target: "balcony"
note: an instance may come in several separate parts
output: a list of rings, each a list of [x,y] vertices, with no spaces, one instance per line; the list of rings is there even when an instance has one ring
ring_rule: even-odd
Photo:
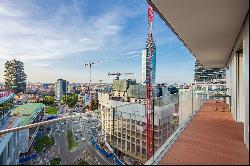
[[[229,112],[228,105],[221,101],[219,102],[215,100],[207,100],[202,106],[196,115],[195,114],[192,120],[176,140],[171,147],[167,147],[163,150],[156,152],[154,157],[155,159],[152,163],[148,162],[147,164],[156,164],[163,165],[174,164],[183,165],[181,164],[190,165],[195,165],[199,164],[204,165],[213,165],[217,164],[230,165],[235,164],[240,165],[245,164],[249,164],[249,160],[247,147],[244,143],[244,136],[243,123],[239,123],[235,122],[233,118],[231,113]]]
[[[249,151],[249,0],[215,1],[203,1],[191,0],[187,1],[169,0],[147,0],[148,3],[166,24],[204,67],[209,71],[213,71],[213,68],[226,68],[227,77],[225,81],[212,80],[210,83],[226,83],[227,94],[229,98],[230,107],[230,111],[224,103],[209,100],[205,102],[201,108],[193,113],[186,119],[187,115],[185,111],[189,111],[184,108],[184,119],[179,118],[180,125],[177,129],[154,154],[154,156],[145,164],[231,164],[249,164],[249,159],[248,155]]]

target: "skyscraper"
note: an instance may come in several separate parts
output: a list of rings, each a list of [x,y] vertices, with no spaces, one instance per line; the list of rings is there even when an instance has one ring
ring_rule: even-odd
[[[148,44],[146,44],[146,48],[142,50],[142,66],[141,81],[142,84],[145,84],[147,72],[146,70],[147,62],[147,57],[148,51],[149,47],[148,49]],[[152,67],[151,65],[152,69],[152,81],[153,85],[155,83],[156,67],[156,50],[155,41],[154,43],[154,55],[152,59]]]
[[[6,90],[10,90],[12,89],[16,92],[14,93],[24,92],[26,89],[26,80],[27,76],[24,71],[24,66],[23,62],[19,61],[15,60],[7,61],[5,64],[5,86]]]
[[[67,93],[67,87],[68,83],[67,81],[62,79],[58,79],[55,85],[55,94],[56,100],[60,100],[63,96],[64,95]]]

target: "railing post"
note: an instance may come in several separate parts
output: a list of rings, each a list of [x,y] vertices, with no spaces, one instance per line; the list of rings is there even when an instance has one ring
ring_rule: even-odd
[[[114,147],[114,130],[115,116],[115,108],[113,108],[112,111],[113,116],[112,119],[113,123],[112,124],[112,139],[113,153],[113,165],[115,165],[115,157],[114,152],[115,154]]]
[[[192,99],[191,97],[192,103],[192,115],[193,113],[193,104],[194,100],[193,95],[193,82],[191,86],[191,93],[192,91],[191,95],[192,93]]]
[[[152,134],[152,151],[153,153],[152,153],[153,155],[152,155],[153,156],[153,161],[154,161],[154,104],[155,104],[155,98],[153,98],[152,118],[153,117],[152,122],[153,124],[152,123],[153,127],[152,126],[153,134]],[[159,105],[160,105],[160,100],[159,100]],[[159,99],[161,99],[159,98]]]

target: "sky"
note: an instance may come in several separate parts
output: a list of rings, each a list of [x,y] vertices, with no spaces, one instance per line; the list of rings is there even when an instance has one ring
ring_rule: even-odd
[[[61,0],[0,0],[0,82],[4,82],[4,63],[8,60],[16,59],[24,62],[24,69],[27,76],[27,81],[32,82],[45,82],[52,83],[61,78],[65,79],[70,82],[88,82],[89,78],[89,69],[82,65],[91,61],[96,62],[93,66],[92,71],[92,81],[97,83],[100,79],[104,82],[111,82],[114,77],[108,75],[109,72],[118,72],[122,73],[133,72],[134,75],[120,77],[123,78],[136,78],[139,83],[141,80],[141,51],[144,49],[147,37],[147,0]],[[156,83],[190,83],[193,79],[194,67],[195,59],[178,39],[155,12],[153,27],[153,35],[156,42],[157,61],[156,68]]]

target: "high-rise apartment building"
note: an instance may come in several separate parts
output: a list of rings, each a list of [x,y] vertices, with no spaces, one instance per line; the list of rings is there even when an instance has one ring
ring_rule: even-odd
[[[142,84],[145,84],[147,73],[146,69],[147,63],[147,55],[149,51],[148,44],[146,44],[146,48],[143,50],[142,51],[142,66],[141,81]],[[154,53],[151,64],[152,64],[152,72],[153,70],[152,75],[152,83],[155,83],[156,67],[156,47],[154,42],[153,46],[154,44]]]
[[[7,61],[5,64],[5,76],[4,74],[5,80],[5,86],[6,90],[13,90],[16,92],[14,93],[25,92],[26,88],[26,80],[27,76],[24,71],[24,66],[23,62],[15,60]]]
[[[194,81],[198,83],[202,82],[205,83],[225,83],[226,81],[226,69],[224,68],[214,68],[206,69],[203,67],[197,59],[195,63],[195,68]]]
[[[55,96],[56,100],[60,100],[63,96],[64,95],[67,93],[68,82],[67,81],[62,79],[58,79],[56,83],[55,84]]]

